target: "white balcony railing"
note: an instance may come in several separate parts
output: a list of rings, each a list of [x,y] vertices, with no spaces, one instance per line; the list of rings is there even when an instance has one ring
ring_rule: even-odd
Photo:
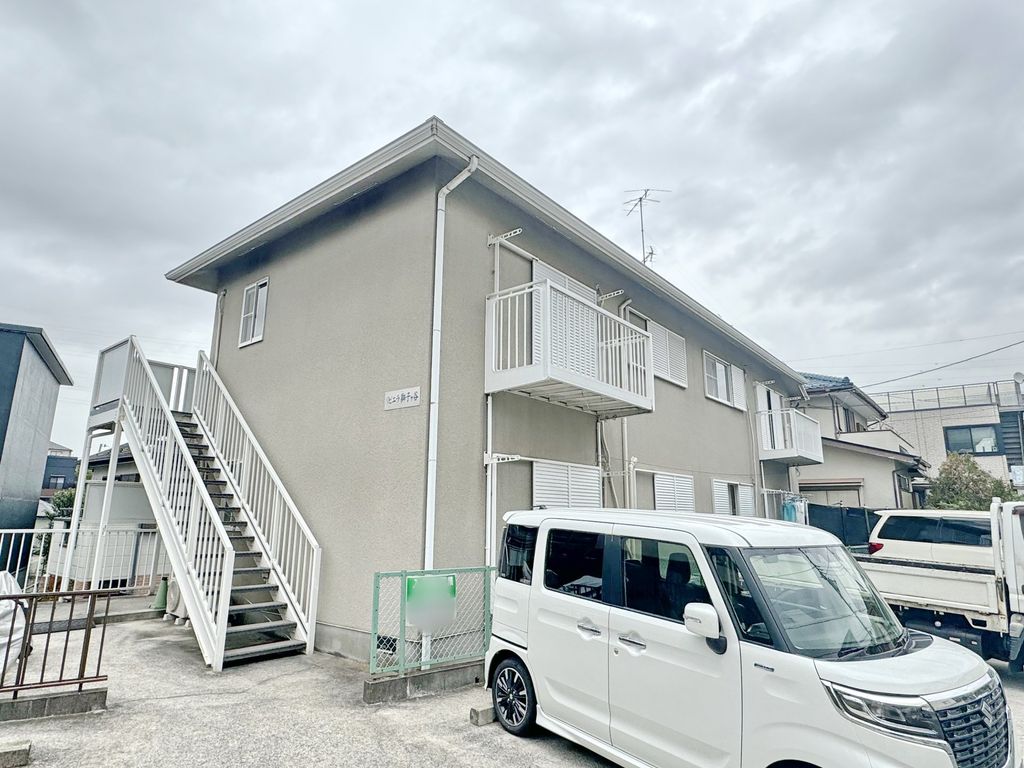
[[[760,439],[760,459],[765,460],[772,460],[794,465],[818,464],[823,462],[823,453],[820,426],[816,420],[795,409],[761,411],[757,414]]]
[[[650,334],[546,279],[502,291],[488,297],[486,305],[486,365],[485,386],[486,392],[513,391],[609,417],[648,412],[654,410],[654,395],[651,338]]]

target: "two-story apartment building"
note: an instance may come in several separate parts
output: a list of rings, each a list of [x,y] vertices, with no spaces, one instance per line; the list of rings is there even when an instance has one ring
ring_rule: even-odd
[[[324,549],[317,646],[362,655],[365,651],[373,571],[495,562],[502,513],[531,506],[598,505],[753,515],[764,513],[763,491],[790,492],[790,466],[821,461],[818,425],[790,408],[803,399],[803,377],[435,118],[167,274],[171,280],[218,294],[210,358]],[[757,405],[772,411],[766,437]]]
[[[1022,391],[1024,376],[1017,375],[1022,381],[1013,379],[994,382],[892,391],[873,395],[890,413],[888,423],[918,447],[923,458],[937,470],[949,452],[970,452],[981,467],[997,478],[1024,486],[1024,456],[1022,452],[1022,435],[1024,428],[1024,397]]]
[[[804,411],[821,424],[823,463],[797,469],[799,492],[811,503],[837,507],[910,508],[917,506],[913,490],[914,482],[923,476],[930,466],[916,451],[915,447],[892,426],[886,411],[848,378],[805,373],[809,399]]]

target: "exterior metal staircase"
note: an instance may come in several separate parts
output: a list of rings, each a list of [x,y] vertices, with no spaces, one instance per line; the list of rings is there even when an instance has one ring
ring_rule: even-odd
[[[101,352],[89,429],[105,422],[113,427],[115,444],[124,434],[135,460],[194,631],[206,663],[219,671],[225,664],[313,650],[321,549],[207,357],[201,351],[196,370],[147,361],[135,337]],[[117,398],[97,405],[99,391]]]

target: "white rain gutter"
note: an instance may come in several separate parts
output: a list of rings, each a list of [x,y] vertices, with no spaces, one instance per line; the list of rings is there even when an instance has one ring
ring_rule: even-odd
[[[437,478],[438,432],[441,344],[445,219],[447,196],[477,169],[480,160],[474,154],[466,167],[437,193],[433,289],[432,329],[429,395],[427,474],[425,506],[424,570],[433,569],[435,533]]]

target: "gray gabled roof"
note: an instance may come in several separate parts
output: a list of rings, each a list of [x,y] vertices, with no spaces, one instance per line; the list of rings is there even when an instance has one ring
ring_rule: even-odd
[[[40,356],[56,380],[62,385],[72,386],[73,382],[66,368],[57,353],[51,341],[42,328],[4,323],[0,323],[0,333],[14,333],[24,335]]]
[[[809,396],[822,395],[836,395],[845,405],[863,413],[866,417],[870,418],[872,414],[882,420],[888,417],[887,413],[871,396],[864,392],[847,377],[838,377],[807,372],[800,372],[807,382],[806,389]]]
[[[803,376],[600,233],[545,195],[434,116],[409,132],[167,273],[166,277],[170,280],[209,291],[217,290],[217,270],[247,253],[281,237],[364,192],[402,174],[432,157],[441,157],[464,166],[472,155],[479,158],[479,166],[472,178],[532,215],[584,250],[626,273],[660,297],[696,316],[739,346],[800,386],[804,384]]]

